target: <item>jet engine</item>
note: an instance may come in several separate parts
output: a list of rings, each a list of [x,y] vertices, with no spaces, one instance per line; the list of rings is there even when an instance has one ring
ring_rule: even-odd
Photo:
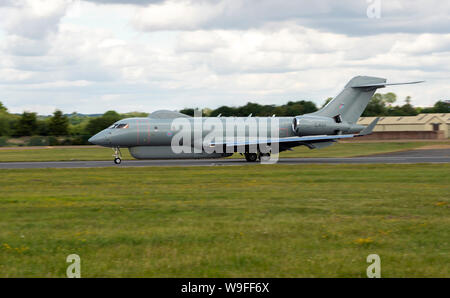
[[[328,117],[304,115],[306,116],[296,116],[293,120],[292,124],[292,128],[294,132],[297,136],[318,135],[328,135],[349,134],[358,133],[366,127],[361,125],[356,124],[352,124],[342,120],[340,116],[338,115],[332,118]]]

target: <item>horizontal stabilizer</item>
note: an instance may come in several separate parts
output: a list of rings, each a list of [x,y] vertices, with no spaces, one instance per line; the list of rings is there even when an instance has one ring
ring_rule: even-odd
[[[360,132],[357,136],[363,136],[371,134],[374,128],[378,122],[380,118],[378,117],[370,123],[365,129]]]
[[[421,83],[425,81],[415,81],[413,82],[393,83],[383,83],[369,84],[365,84],[353,86],[351,87],[356,88],[373,88],[371,87],[379,88],[383,88],[386,86],[397,85],[414,84]]]

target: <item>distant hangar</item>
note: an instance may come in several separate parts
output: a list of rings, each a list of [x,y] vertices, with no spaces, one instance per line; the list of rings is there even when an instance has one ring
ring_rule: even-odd
[[[376,126],[372,135],[362,137],[365,139],[386,139],[384,140],[393,139],[445,139],[450,137],[450,113],[423,113],[416,116],[397,116],[381,117]],[[361,117],[357,123],[361,125],[367,125],[373,121],[376,117]]]

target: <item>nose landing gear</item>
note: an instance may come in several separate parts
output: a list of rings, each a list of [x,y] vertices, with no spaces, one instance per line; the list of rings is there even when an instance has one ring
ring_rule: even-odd
[[[119,147],[114,147],[116,148],[112,148],[114,152],[114,163],[118,165],[119,164],[121,163],[121,159],[122,155]]]

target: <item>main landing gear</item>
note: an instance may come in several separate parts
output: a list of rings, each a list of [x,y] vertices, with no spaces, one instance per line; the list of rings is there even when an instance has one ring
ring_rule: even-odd
[[[247,162],[255,162],[259,159],[261,161],[266,161],[270,160],[270,153],[244,153],[245,158]]]
[[[119,164],[121,163],[121,159],[122,155],[119,147],[114,147],[116,148],[112,148],[114,152],[114,163],[118,165]]]
[[[245,153],[244,155],[247,162],[256,162],[258,158],[258,154],[256,153]]]

